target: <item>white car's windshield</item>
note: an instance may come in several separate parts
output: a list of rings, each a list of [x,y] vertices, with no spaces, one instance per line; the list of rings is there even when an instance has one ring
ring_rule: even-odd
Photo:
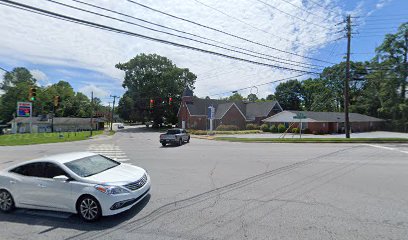
[[[100,173],[109,169],[117,166],[121,164],[120,163],[100,155],[95,155],[93,156],[92,156],[80,159],[65,163],[66,166],[71,170],[78,175],[82,177],[86,177]]]

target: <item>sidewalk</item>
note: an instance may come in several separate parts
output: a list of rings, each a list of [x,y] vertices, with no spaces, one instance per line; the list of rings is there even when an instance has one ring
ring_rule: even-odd
[[[350,138],[408,138],[408,133],[389,132],[383,131],[377,131],[373,132],[352,133]],[[253,139],[260,138],[258,139],[267,138],[279,138],[283,135],[280,133],[261,133],[259,134],[235,134],[219,135],[211,136],[195,135],[194,138],[209,139],[214,139],[214,137],[222,137],[243,138],[255,138]],[[306,134],[302,134],[302,138],[345,138],[345,134],[332,134],[320,135]],[[287,133],[284,138],[300,138],[300,134]]]

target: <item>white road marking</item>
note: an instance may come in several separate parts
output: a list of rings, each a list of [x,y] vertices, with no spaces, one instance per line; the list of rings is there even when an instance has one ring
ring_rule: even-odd
[[[88,147],[88,151],[103,155],[112,159],[122,162],[128,161],[130,160],[127,156],[118,146],[111,144],[103,144],[99,145],[93,144],[95,145],[91,145]]]
[[[369,144],[362,144],[364,145],[377,148],[384,149],[388,150],[395,151],[403,153],[408,154],[408,151],[398,150],[400,149],[389,147],[379,145]]]

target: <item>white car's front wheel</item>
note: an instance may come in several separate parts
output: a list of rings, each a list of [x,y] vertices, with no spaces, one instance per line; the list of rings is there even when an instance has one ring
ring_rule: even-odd
[[[78,211],[78,212],[82,219],[89,222],[97,221],[100,218],[102,214],[100,205],[96,199],[90,196],[85,196],[84,197],[83,196],[79,202]]]
[[[8,191],[4,190],[0,190],[0,210],[3,212],[9,212],[13,210],[15,206],[14,203],[13,197],[12,196]]]

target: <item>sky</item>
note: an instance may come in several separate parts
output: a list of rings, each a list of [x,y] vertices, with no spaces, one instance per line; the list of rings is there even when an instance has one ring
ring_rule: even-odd
[[[152,37],[187,45],[253,61],[275,65],[284,65],[275,61],[270,61],[270,56],[297,62],[283,66],[318,73],[322,67],[338,63],[344,59],[346,48],[346,41],[344,37],[344,16],[350,13],[353,17],[352,61],[370,60],[374,55],[374,51],[381,43],[386,33],[395,33],[400,24],[408,21],[408,0],[242,0],[238,1],[228,0],[223,1],[209,0],[132,0],[158,10],[220,30],[248,40],[247,41],[205,28],[149,10],[126,0],[90,0],[86,2],[152,22],[201,36],[240,48],[262,53],[263,59],[156,32],[123,22],[110,19],[62,6],[46,0],[15,1],[62,14]],[[106,104],[111,100],[110,95],[120,96],[126,91],[122,86],[124,73],[115,68],[115,64],[126,62],[140,53],[155,53],[171,59],[178,67],[187,68],[197,75],[194,93],[200,97],[208,96],[215,98],[230,96],[235,89],[248,88],[238,92],[245,96],[253,92],[262,98],[273,92],[278,83],[267,84],[256,87],[257,85],[304,74],[297,79],[301,80],[317,75],[307,74],[248,63],[181,48],[127,35],[110,32],[52,18],[0,5],[0,67],[9,71],[16,67],[27,67],[41,86],[46,86],[61,80],[68,81],[75,89],[89,96],[92,91]],[[60,2],[171,33],[186,36],[171,30],[167,30],[69,0],[61,0]],[[318,65],[319,69],[305,68],[304,64]],[[0,80],[4,73],[0,69]],[[227,46],[212,42],[217,45]]]

